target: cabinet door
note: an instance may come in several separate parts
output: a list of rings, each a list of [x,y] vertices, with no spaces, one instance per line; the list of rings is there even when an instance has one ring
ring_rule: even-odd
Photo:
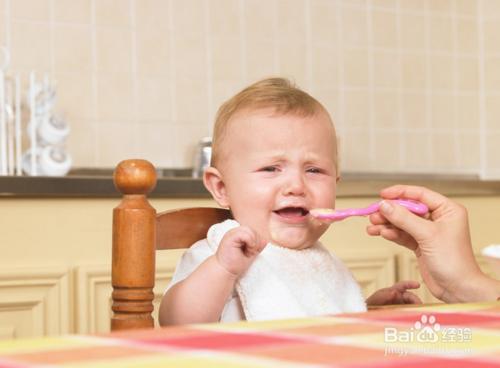
[[[378,289],[391,286],[396,282],[396,257],[391,251],[380,249],[382,250],[370,251],[364,250],[356,253],[343,250],[336,254],[346,265],[360,285],[364,294],[365,298],[369,296]]]
[[[23,268],[1,269],[0,274],[0,339],[24,338],[70,333],[71,301],[69,289],[69,271],[64,268],[52,267],[50,268]]]

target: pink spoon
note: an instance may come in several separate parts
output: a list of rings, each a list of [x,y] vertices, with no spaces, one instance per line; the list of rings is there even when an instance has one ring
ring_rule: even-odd
[[[366,216],[378,211],[382,201],[378,201],[364,208],[352,208],[335,210],[326,208],[317,208],[310,210],[310,214],[315,218],[320,220],[339,221],[352,216]],[[394,202],[406,208],[417,215],[425,215],[428,211],[428,207],[423,203],[411,200],[397,199],[392,202]]]

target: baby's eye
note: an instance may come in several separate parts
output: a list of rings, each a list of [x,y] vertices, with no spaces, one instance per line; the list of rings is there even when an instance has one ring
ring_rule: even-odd
[[[320,169],[315,167],[310,167],[312,168],[308,168],[306,171],[309,173],[320,173],[324,172]]]
[[[261,168],[260,171],[269,172],[274,172],[278,171],[278,168],[275,166],[268,166]]]

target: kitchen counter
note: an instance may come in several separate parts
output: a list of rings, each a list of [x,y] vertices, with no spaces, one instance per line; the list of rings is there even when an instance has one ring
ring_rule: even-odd
[[[380,189],[395,184],[401,183],[425,186],[449,196],[462,196],[466,195],[479,196],[500,195],[500,181],[481,181],[477,177],[459,175],[455,176],[426,174],[394,174],[372,173],[351,173],[343,173],[342,178],[338,185],[338,197],[358,197],[377,196]],[[107,169],[80,169],[75,170],[65,177],[42,177],[10,176],[0,177],[0,197],[120,197],[112,181],[112,171]],[[190,169],[159,169],[157,185],[149,197],[156,198],[210,198],[209,194],[204,187],[201,180],[190,177]]]

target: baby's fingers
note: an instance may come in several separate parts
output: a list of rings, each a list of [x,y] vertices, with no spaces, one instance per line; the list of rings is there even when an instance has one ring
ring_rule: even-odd
[[[418,281],[412,280],[404,280],[396,283],[392,286],[395,288],[399,291],[402,292],[404,292],[409,289],[417,289],[420,287],[420,283]]]
[[[256,255],[261,252],[264,248],[266,244],[265,242],[261,240],[259,236],[251,229],[245,226],[241,226],[240,229],[243,235],[244,240],[242,243],[242,250],[246,256],[252,257]]]
[[[422,304],[422,300],[415,294],[407,291],[408,292],[404,292],[403,297],[404,304]]]

